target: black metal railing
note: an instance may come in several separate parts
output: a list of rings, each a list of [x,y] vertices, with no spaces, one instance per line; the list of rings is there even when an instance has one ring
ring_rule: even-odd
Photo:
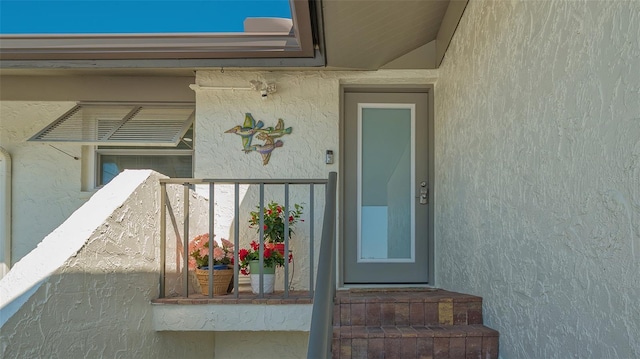
[[[190,201],[191,193],[195,185],[208,185],[209,190],[208,211],[208,230],[210,241],[213,241],[215,221],[215,188],[219,185],[233,186],[234,192],[233,214],[234,218],[233,244],[235,249],[233,265],[234,277],[234,295],[237,299],[239,295],[239,276],[240,220],[240,185],[259,186],[259,265],[261,269],[259,275],[259,290],[258,297],[264,297],[263,285],[264,281],[263,260],[265,245],[263,228],[264,224],[265,192],[265,186],[282,186],[284,190],[284,212],[289,214],[290,206],[290,186],[308,186],[309,216],[308,228],[309,246],[309,296],[314,297],[314,287],[322,291],[326,291],[325,285],[314,285],[314,255],[315,241],[314,236],[316,219],[314,210],[316,205],[315,192],[316,186],[321,186],[325,188],[325,198],[324,221],[321,242],[321,260],[326,262],[324,251],[325,243],[335,241],[333,233],[326,240],[327,222],[334,228],[335,215],[336,173],[331,172],[328,179],[189,179],[183,178],[161,179],[160,218],[160,255],[161,259],[160,278],[160,297],[164,297],[166,293],[167,225],[167,214],[169,215],[176,240],[179,244],[176,248],[182,247],[180,256],[177,256],[176,261],[182,260],[182,295],[187,298],[189,294],[189,276],[188,265],[189,261]],[[180,233],[178,220],[174,214],[174,209],[169,200],[167,189],[169,185],[182,186],[183,190],[182,196],[183,202],[182,233]],[[290,270],[287,255],[289,251],[289,235],[284,235],[284,298],[289,297]],[[209,298],[214,298],[214,271],[210,270],[208,278]],[[209,268],[213,268],[213,257],[214,246],[209,245]],[[284,220],[284,233],[289,233],[289,222]],[[318,280],[325,277],[324,271],[318,274]],[[176,271],[180,272],[180,267],[176,263]],[[335,262],[331,254],[330,261]]]

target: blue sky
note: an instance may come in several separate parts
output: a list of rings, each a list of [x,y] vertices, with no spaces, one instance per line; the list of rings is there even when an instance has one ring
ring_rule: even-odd
[[[58,33],[62,34],[85,33],[145,33],[200,32],[243,32],[243,20],[247,17],[280,17],[291,18],[289,0],[215,0],[187,1],[152,0],[130,1],[97,0],[67,1],[46,0],[42,1],[20,0],[0,0],[0,34],[45,34]]]

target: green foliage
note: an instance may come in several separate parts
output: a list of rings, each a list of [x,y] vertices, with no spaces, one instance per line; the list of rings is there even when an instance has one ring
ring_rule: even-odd
[[[288,219],[289,225],[289,239],[294,232],[295,224],[299,221],[305,221],[300,217],[303,213],[303,206],[299,204],[294,204],[294,209],[289,211],[288,216],[285,212],[284,207],[276,202],[272,201],[263,209],[264,213],[264,224],[263,228],[264,240],[271,243],[280,243],[284,242],[285,223],[285,219]],[[260,206],[256,206],[257,210],[249,212],[251,217],[249,220],[250,228],[255,228],[258,233],[260,232]]]

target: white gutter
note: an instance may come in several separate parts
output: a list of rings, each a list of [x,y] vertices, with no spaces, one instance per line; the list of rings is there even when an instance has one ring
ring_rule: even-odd
[[[219,90],[224,91],[222,90],[237,91],[235,90],[242,91],[253,91],[257,90],[253,87],[244,87],[222,86],[201,86],[197,84],[193,84],[189,85],[189,88],[195,91],[202,90]]]
[[[257,80],[250,80],[251,87],[218,86],[205,86],[194,84],[189,85],[190,89],[194,91],[207,90],[215,90],[222,91],[226,90],[233,91],[256,91],[260,92],[262,99],[266,99],[269,94],[275,93],[277,89],[275,83],[268,83]]]
[[[0,278],[4,277],[11,267],[11,227],[12,219],[11,210],[12,206],[11,197],[12,193],[11,156],[4,148],[0,147]]]

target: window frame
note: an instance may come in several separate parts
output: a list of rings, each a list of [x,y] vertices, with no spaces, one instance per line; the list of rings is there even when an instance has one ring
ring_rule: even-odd
[[[108,148],[108,146],[95,146],[94,153],[94,179],[93,187],[97,189],[102,187],[106,184],[101,184],[102,180],[102,165],[101,156],[105,155],[122,156],[189,156],[191,159],[191,172],[190,177],[193,177],[194,168],[193,164],[194,158],[194,149],[157,148],[151,149],[135,148],[137,149],[112,148]]]

